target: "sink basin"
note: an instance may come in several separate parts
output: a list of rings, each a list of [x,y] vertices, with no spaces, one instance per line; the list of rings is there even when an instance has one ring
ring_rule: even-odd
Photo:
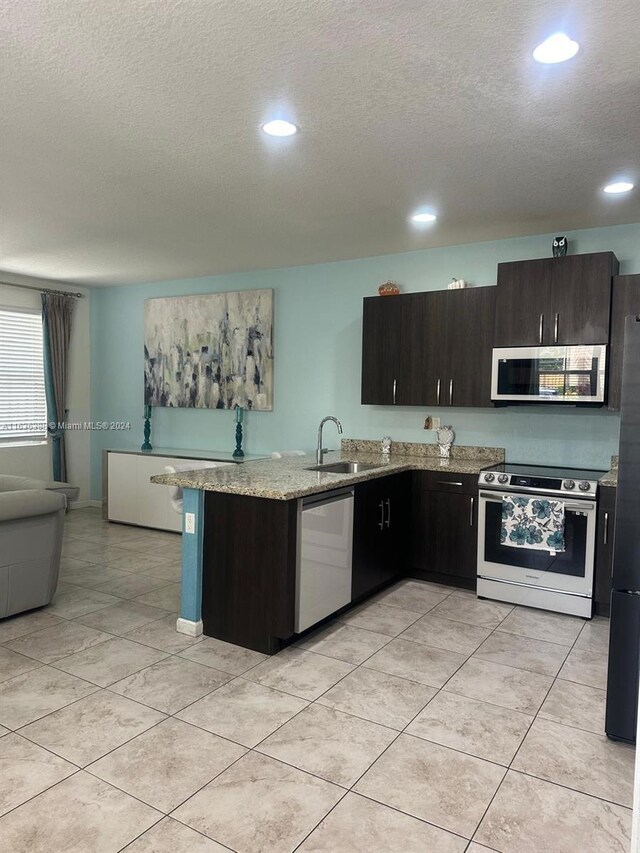
[[[354,474],[382,467],[381,465],[368,463],[349,462],[345,461],[342,462],[328,463],[307,468],[306,470],[340,474]]]

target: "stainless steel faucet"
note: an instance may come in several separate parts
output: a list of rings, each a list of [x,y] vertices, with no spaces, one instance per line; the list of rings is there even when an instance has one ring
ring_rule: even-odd
[[[335,423],[337,427],[338,434],[343,434],[343,429],[341,423],[338,419],[332,416],[326,416],[320,423],[318,430],[317,452],[316,454],[317,464],[319,465],[323,464],[323,455],[327,452],[327,448],[323,448],[322,443],[322,438],[323,426],[327,421],[331,421]]]

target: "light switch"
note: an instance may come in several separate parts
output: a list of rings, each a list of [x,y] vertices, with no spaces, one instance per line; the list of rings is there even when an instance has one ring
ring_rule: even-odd
[[[191,534],[195,534],[195,513],[187,512],[185,515],[185,532]]]

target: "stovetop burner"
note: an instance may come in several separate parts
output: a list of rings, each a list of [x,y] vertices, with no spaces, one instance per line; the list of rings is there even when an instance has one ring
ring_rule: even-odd
[[[502,463],[493,465],[482,471],[479,477],[479,486],[490,489],[514,492],[567,495],[592,500],[596,497],[598,482],[605,472],[601,471],[514,463]]]
[[[562,479],[570,478],[576,480],[598,480],[607,472],[603,471],[584,469],[578,469],[550,466],[540,466],[524,463],[501,463],[489,466],[486,470],[536,477],[561,478]]]

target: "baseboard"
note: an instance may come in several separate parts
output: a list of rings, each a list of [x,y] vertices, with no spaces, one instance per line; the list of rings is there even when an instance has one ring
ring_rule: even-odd
[[[91,508],[102,508],[102,501],[98,500],[77,500],[75,501],[69,502],[68,509],[71,511],[76,509]]]
[[[176,632],[184,634],[193,637],[197,637],[203,634],[203,624],[202,620],[196,622],[178,617],[176,624]]]

